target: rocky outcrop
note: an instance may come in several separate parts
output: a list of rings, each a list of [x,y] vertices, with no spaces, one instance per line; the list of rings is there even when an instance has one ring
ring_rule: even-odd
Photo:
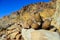
[[[60,40],[60,37],[57,32],[52,32],[45,30],[36,30],[38,31],[34,31],[30,34],[33,34],[31,36],[31,40]]]
[[[60,25],[59,27],[60,23],[60,18],[59,20],[60,16],[60,11],[59,13],[60,9],[59,7],[60,7],[59,3],[60,5],[59,1],[60,2],[59,0],[50,0],[52,1],[45,3],[47,2],[43,2],[27,5],[29,6],[26,6],[20,10],[16,12],[14,12],[10,15],[9,16],[5,16],[1,19],[0,20],[0,40],[6,40],[4,39],[9,40],[59,40],[60,38],[59,39],[60,35],[59,36],[60,32]]]
[[[53,21],[50,23],[53,25],[58,29],[59,29],[59,33],[60,31],[60,0],[57,0],[56,3],[56,11],[52,18],[53,18]]]

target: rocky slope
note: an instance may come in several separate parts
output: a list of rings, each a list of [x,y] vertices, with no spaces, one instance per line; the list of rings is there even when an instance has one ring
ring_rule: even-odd
[[[43,2],[32,4],[29,5],[24,7],[20,10],[16,12],[14,12],[10,15],[9,16],[5,16],[1,19],[0,20],[0,40],[60,40],[59,36],[60,38],[60,25],[59,27],[60,23],[60,17],[59,19],[60,15],[60,11],[59,13],[60,9],[59,6],[60,8],[60,1],[58,0],[51,0],[51,1],[47,3],[45,2]],[[36,36],[36,34],[37,34],[37,35]]]

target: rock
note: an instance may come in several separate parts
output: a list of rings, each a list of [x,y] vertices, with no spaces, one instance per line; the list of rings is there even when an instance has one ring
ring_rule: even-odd
[[[42,29],[48,29],[49,28],[51,24],[51,20],[47,19],[45,19],[42,25]]]
[[[56,9],[55,13],[52,17],[53,19],[51,25],[54,25],[59,31],[60,33],[60,0],[57,0],[56,3]]]
[[[39,3],[32,4],[24,7],[25,7],[18,11],[18,12],[14,12],[11,15],[8,16],[5,16],[2,19],[0,19],[0,28],[1,30],[0,30],[0,35],[5,34],[7,33],[7,37],[10,37],[11,39],[10,40],[59,40],[60,35],[58,34],[58,32],[54,32],[55,28],[60,32],[60,1],[59,0],[57,0],[57,3],[56,3],[56,0],[53,0],[47,3],[44,2],[39,2]],[[50,19],[54,19],[54,20],[52,20],[51,25],[53,25],[54,27],[53,29],[51,29],[52,31],[48,31],[48,30],[42,30],[42,29],[47,29],[49,26],[50,25],[50,21],[46,22],[45,19],[49,19],[50,18]],[[35,29],[38,29],[39,27],[43,27],[41,29],[38,30],[35,30]],[[0,38],[1,40],[6,40],[3,38],[3,39],[1,39],[2,37]],[[56,4],[57,4],[57,7],[56,7]],[[56,11],[56,14],[55,14],[55,11]],[[43,23],[44,20],[45,22]],[[52,17],[54,15],[54,17]],[[57,11],[56,8],[57,8]],[[15,25],[15,24],[17,24]],[[40,26],[40,25],[42,25]],[[4,28],[6,28],[4,29]],[[2,31],[2,30],[4,30]],[[24,37],[22,38],[22,37]],[[57,16],[56,16],[57,15]],[[43,23],[43,24],[42,24]],[[21,36],[22,35],[22,36]],[[9,38],[8,38],[9,39]],[[24,38],[24,39],[23,39]]]
[[[1,36],[0,39],[1,40],[7,40],[7,38],[5,34]]]
[[[12,39],[16,37],[16,35],[20,34],[22,33],[18,33],[22,31],[21,30],[20,26],[15,23],[15,24],[7,28],[7,33],[8,37],[10,37]],[[17,26],[18,26],[18,27],[17,28]],[[14,35],[14,36],[13,37],[13,35]]]
[[[38,27],[40,26],[36,23],[33,23],[31,26],[31,28],[36,29],[40,28]]]
[[[22,35],[24,39],[25,40],[60,40],[60,36],[57,32],[53,32],[46,30],[40,30],[28,29],[22,29]]]
[[[52,32],[45,30],[36,30],[32,32],[31,35],[31,40],[60,40],[60,35],[56,32]]]
[[[24,29],[23,27],[22,32],[22,36],[24,39],[25,40],[31,40],[31,32],[35,30],[33,29]]]

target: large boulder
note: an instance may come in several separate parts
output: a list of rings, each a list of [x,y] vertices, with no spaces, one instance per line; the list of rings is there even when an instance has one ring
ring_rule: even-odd
[[[60,36],[58,32],[54,32],[46,30],[41,29],[41,30],[28,29],[22,29],[22,35],[24,39],[25,40],[60,40]]]
[[[52,32],[45,30],[36,30],[31,33],[31,37],[32,39],[30,40],[60,40],[60,37],[58,33],[56,32]]]
[[[22,32],[22,36],[24,39],[25,40],[31,40],[31,32],[35,30],[33,29],[24,29],[23,27]]]

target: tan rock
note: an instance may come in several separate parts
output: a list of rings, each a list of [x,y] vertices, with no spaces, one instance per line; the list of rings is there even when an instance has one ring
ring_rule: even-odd
[[[33,23],[31,26],[31,28],[36,29],[40,28],[38,27],[40,26],[36,23]]]
[[[59,31],[60,33],[60,1],[58,0],[56,2],[56,9],[55,13],[52,18],[53,18],[52,23],[51,24],[55,26]]]
[[[24,39],[25,40],[31,40],[31,32],[35,30],[31,28],[32,29],[24,29],[23,27],[22,32],[22,36]]]
[[[58,33],[56,32],[52,32],[44,30],[35,30],[37,31],[33,31],[31,34],[31,38],[33,39],[30,40],[60,40],[60,38],[58,37],[60,37]]]
[[[47,19],[46,19],[42,25],[42,28],[45,29],[49,28],[51,24],[51,20]]]

